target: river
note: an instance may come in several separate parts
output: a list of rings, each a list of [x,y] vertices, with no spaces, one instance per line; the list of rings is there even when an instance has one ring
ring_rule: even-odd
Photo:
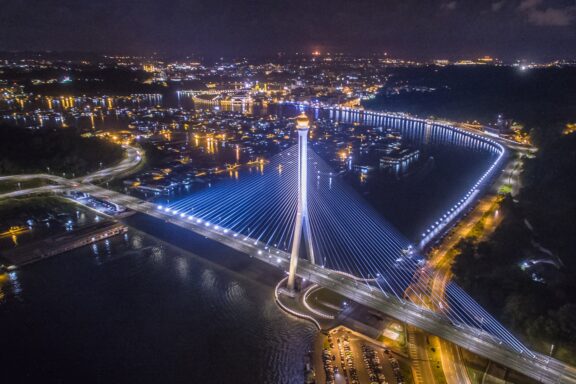
[[[123,237],[118,237],[47,260],[11,273],[2,290],[4,296],[0,301],[0,337],[2,378],[6,383],[303,383],[306,357],[317,331],[314,326],[283,313],[274,303],[273,286],[282,275],[256,263],[247,257],[193,235],[141,217],[135,217],[132,224],[154,236],[132,229]],[[425,159],[434,158],[434,164],[417,177],[379,183],[377,178],[356,187],[383,215],[411,239],[417,240],[423,228],[455,200],[489,163],[492,156],[483,153],[437,145],[418,145]]]
[[[141,232],[131,230],[123,237],[119,237],[49,259],[14,272],[5,287],[5,298],[0,304],[1,351],[2,382],[22,383],[303,383],[305,359],[317,329],[309,323],[287,316],[274,303],[272,279],[257,279],[258,274],[271,275],[247,260],[240,273],[205,260]],[[180,239],[193,247],[191,239]]]

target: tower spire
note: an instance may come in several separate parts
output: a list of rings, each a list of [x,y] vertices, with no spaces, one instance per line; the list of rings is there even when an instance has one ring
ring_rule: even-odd
[[[288,290],[293,290],[294,288],[301,241],[302,236],[304,236],[308,252],[309,260],[314,264],[314,256],[311,238],[311,234],[308,216],[307,197],[307,141],[310,124],[308,117],[303,111],[296,119],[296,128],[298,132],[298,200],[296,220],[294,231],[290,261],[289,274],[287,285]]]

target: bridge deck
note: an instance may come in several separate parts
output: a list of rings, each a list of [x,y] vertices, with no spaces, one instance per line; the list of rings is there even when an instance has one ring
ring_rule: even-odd
[[[392,296],[386,296],[383,292],[360,283],[355,279],[310,263],[305,260],[300,261],[297,274],[317,284],[332,290],[352,300],[437,336],[479,355],[499,363],[544,383],[576,383],[576,369],[557,360],[541,355],[531,356],[520,354],[504,345],[496,343],[485,333],[477,329],[460,325],[456,326],[450,323],[445,317]],[[73,189],[90,194],[97,198],[107,200],[189,230],[235,249],[285,271],[288,269],[290,255],[286,252],[272,248],[264,250],[262,245],[252,239],[244,240],[203,225],[158,210],[156,205],[149,202],[92,185],[81,185]]]

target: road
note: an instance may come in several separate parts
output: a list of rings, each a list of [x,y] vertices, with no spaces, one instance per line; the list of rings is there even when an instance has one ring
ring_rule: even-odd
[[[462,353],[459,347],[440,338],[440,352],[442,367],[448,384],[471,384],[471,381],[468,375],[465,364],[462,357]]]
[[[310,263],[304,259],[299,262],[297,274],[315,283],[368,307],[376,310],[448,341],[486,358],[490,359],[542,382],[551,384],[562,383],[576,383],[576,369],[558,360],[537,354],[533,357],[512,350],[503,344],[499,344],[487,335],[476,329],[461,325],[453,325],[445,317],[406,301],[403,301],[363,284],[359,284],[355,279],[334,271]],[[102,172],[97,176],[71,180],[47,175],[50,180],[61,183],[62,187],[48,190],[53,191],[77,190],[88,193],[97,198],[109,201],[187,229],[240,251],[253,257],[287,271],[290,255],[284,251],[272,249],[265,250],[263,244],[253,239],[243,240],[242,236],[234,238],[233,233],[227,233],[189,220],[185,217],[175,216],[158,209],[156,205],[136,198],[90,184],[84,184],[83,180],[99,181],[127,171],[131,168],[122,166],[106,172]],[[13,179],[38,178],[39,174],[3,177]],[[140,163],[140,156],[134,151],[131,163],[133,167]],[[19,196],[29,193],[37,193],[42,187],[19,191]],[[0,199],[13,196],[9,193],[0,195]]]
[[[472,352],[501,364],[545,383],[576,383],[576,369],[557,360],[537,354],[533,357],[511,349],[504,344],[498,344],[490,336],[476,329],[462,325],[453,325],[445,317],[406,301],[401,301],[378,290],[363,284],[358,284],[356,279],[311,263],[302,258],[299,263],[297,274],[313,283],[323,286],[358,303],[381,312],[462,347]],[[244,240],[242,236],[235,237],[233,232],[224,232],[222,228],[216,229],[180,216],[167,213],[151,203],[99,187],[91,185],[81,185],[77,190],[89,193],[97,198],[107,200],[195,232],[286,271],[288,270],[290,253],[270,248],[265,250],[265,244],[251,239]]]
[[[413,326],[407,326],[408,344],[409,355],[412,362],[413,372],[413,376],[415,384],[432,384],[436,383],[436,380],[432,370],[431,362],[429,360],[426,348],[427,346],[426,334]]]
[[[0,176],[0,182],[7,181],[17,182],[36,179],[42,179],[50,181],[55,184],[70,186],[81,183],[86,184],[111,180],[135,171],[142,163],[143,159],[142,152],[137,148],[129,146],[123,146],[125,151],[123,159],[118,163],[108,168],[102,169],[91,174],[73,179],[69,179],[51,174],[38,174],[16,175]],[[20,196],[33,193],[37,193],[47,186],[22,190],[11,192],[15,194],[6,197]],[[0,195],[3,199],[6,194]]]
[[[116,178],[120,177],[128,173],[134,172],[139,167],[142,162],[142,155],[139,149],[128,146],[124,146],[125,152],[125,156],[121,162],[113,166],[74,180],[83,183],[90,183],[107,181]]]
[[[503,218],[498,213],[498,208],[501,198],[499,194],[501,187],[510,186],[510,192],[514,197],[520,190],[520,172],[522,165],[522,160],[519,155],[528,156],[532,153],[533,149],[502,139],[495,139],[508,148],[514,155],[507,163],[500,173],[497,179],[491,184],[487,195],[478,200],[473,210],[461,219],[448,233],[442,240],[441,244],[430,252],[427,267],[428,273],[421,273],[416,282],[407,293],[414,302],[421,301],[421,297],[428,297],[423,291],[417,298],[418,286],[428,288],[432,296],[445,303],[445,290],[452,277],[451,267],[457,254],[455,247],[461,239],[469,236],[476,227],[477,223],[483,221],[481,237],[485,237],[497,227]],[[448,384],[466,384],[470,383],[466,367],[458,347],[444,341],[440,341],[443,372]],[[426,360],[420,360],[416,364],[418,370],[422,372],[430,371],[430,362]],[[437,308],[435,302],[427,301],[420,304],[434,311],[441,312],[444,308]],[[434,383],[435,378],[425,378],[423,382],[428,383]],[[423,342],[412,335],[409,334],[415,342]],[[418,349],[422,349],[423,345],[417,345]]]
[[[429,257],[429,265],[432,272],[432,279],[424,283],[429,285],[434,297],[444,298],[446,286],[452,278],[451,268],[457,254],[455,248],[461,239],[469,237],[479,222],[483,220],[482,231],[478,241],[492,233],[502,220],[502,215],[497,214],[501,198],[499,194],[500,188],[507,185],[511,186],[511,192],[513,196],[519,192],[520,184],[520,170],[522,166],[522,160],[517,156],[508,163],[490,189],[487,195],[480,199],[473,210],[465,217],[447,234],[438,248],[431,251]],[[442,355],[442,364],[446,378],[448,384],[471,383],[459,348],[442,340],[441,345]],[[527,155],[524,148],[520,153]]]
[[[490,195],[480,200],[474,210],[465,217],[444,239],[439,248],[432,251],[429,257],[428,267],[431,273],[427,275],[421,275],[419,283],[429,287],[433,296],[445,303],[445,290],[452,277],[451,267],[457,254],[454,250],[459,241],[469,235],[480,219],[485,218],[486,231],[492,231],[500,221],[501,217],[493,217],[492,212],[496,211],[499,199],[497,195]],[[458,347],[441,339],[441,358],[443,371],[448,384],[469,384],[470,382],[465,364],[461,357],[461,353]],[[431,303],[433,311],[441,311],[443,308],[437,308]],[[430,365],[424,362],[420,365]]]

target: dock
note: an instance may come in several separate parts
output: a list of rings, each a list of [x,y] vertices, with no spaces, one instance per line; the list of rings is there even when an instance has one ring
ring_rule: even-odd
[[[28,244],[0,253],[0,256],[10,264],[19,267],[43,260],[96,242],[102,240],[127,232],[128,228],[122,223],[108,221],[84,227],[72,231]]]

